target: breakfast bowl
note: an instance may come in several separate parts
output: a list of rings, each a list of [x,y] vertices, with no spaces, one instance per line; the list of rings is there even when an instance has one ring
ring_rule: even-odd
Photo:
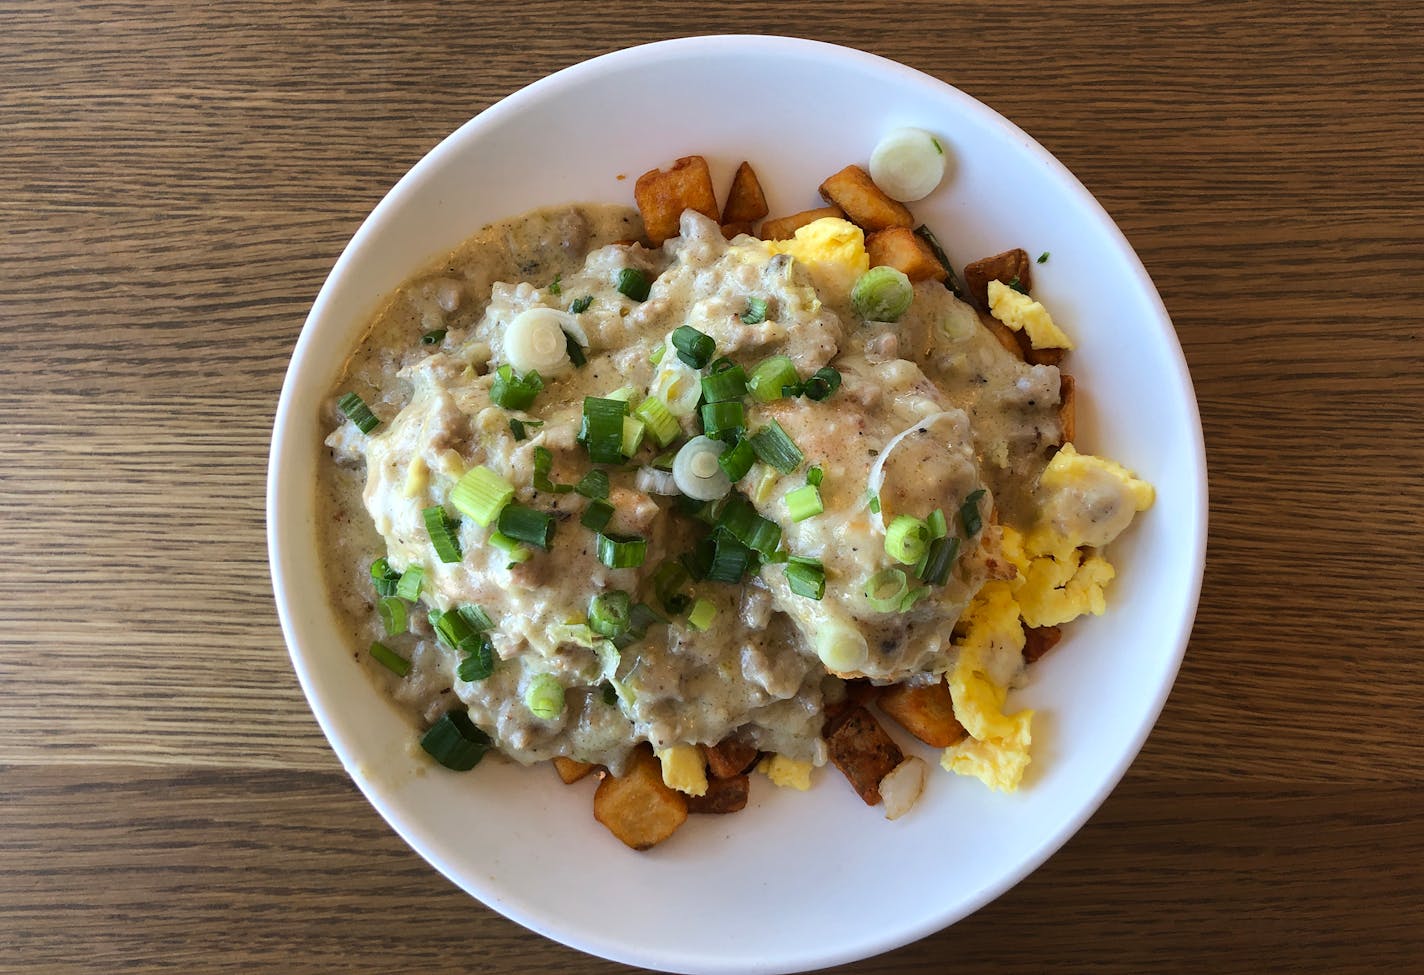
[[[1194,393],[1170,320],[1141,263],[1112,220],[1072,175],[1022,131],[966,94],[903,65],[845,48],[790,38],[727,36],[680,39],[620,51],[565,69],[505,98],[454,132],[413,167],[370,214],[337,261],[300,334],[278,406],[269,470],[268,539],[276,602],[293,665],[319,723],[353,781],[404,840],[446,877],[496,911],[538,933],[597,956],[658,970],[708,973],[804,971],[858,959],[898,947],[952,924],[1007,890],[1061,847],[1107,797],[1143,744],[1171,688],[1187,643],[1201,583],[1206,533],[1205,459]],[[1035,664],[1009,703],[1036,711],[1032,762],[1017,793],[994,793],[972,778],[935,773],[915,808],[892,823],[824,768],[808,792],[758,786],[747,809],[733,817],[703,817],[654,850],[636,853],[618,842],[589,815],[592,779],[566,787],[546,768],[490,761],[467,774],[450,774],[412,747],[417,724],[359,665],[322,586],[315,485],[326,433],[322,411],[350,350],[386,295],[486,225],[537,207],[580,202],[631,204],[633,176],[695,152],[706,158],[720,187],[744,158],[753,160],[773,214],[820,206],[815,188],[827,175],[867,158],[880,136],[899,125],[926,129],[943,141],[949,164],[942,186],[913,207],[958,264],[1018,246],[1050,257],[1034,269],[1034,292],[1074,336],[1078,443],[1121,461],[1156,487],[1156,501],[1112,547],[1116,572],[1106,613],[1076,621],[1058,648]]]

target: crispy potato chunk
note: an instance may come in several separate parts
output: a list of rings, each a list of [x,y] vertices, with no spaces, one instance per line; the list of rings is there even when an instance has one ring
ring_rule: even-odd
[[[1037,661],[1060,641],[1062,634],[1061,628],[1057,626],[1046,626],[1042,627],[1025,628],[1025,646],[1023,652],[1023,656],[1026,663],[1031,663]]]
[[[857,706],[843,715],[834,730],[826,737],[830,759],[838,767],[867,805],[877,805],[881,800],[878,783],[902,762],[904,757],[900,748],[867,709]]]
[[[1067,350],[1060,348],[1045,348],[1037,349],[1033,348],[1026,332],[1019,332],[1015,334],[1019,341],[1025,361],[1037,365],[1050,365],[1057,366],[1062,362]]]
[[[994,337],[1005,350],[1022,361],[1024,356],[1017,334],[1002,323],[984,311],[979,311],[978,316],[982,325],[991,332]]]
[[[925,744],[938,748],[946,748],[962,740],[967,733],[954,716],[952,698],[947,682],[940,680],[930,685],[895,685],[884,690],[878,701],[880,709]]]
[[[600,783],[595,793],[593,806],[595,819],[606,827],[616,837],[632,849],[646,850],[669,838],[688,817],[687,797],[663,784],[660,764],[649,746],[643,744],[633,751],[624,774],[620,776],[607,775]]]
[[[851,221],[870,233],[891,227],[913,228],[913,217],[906,207],[889,197],[875,185],[869,174],[858,166],[850,165],[825,180],[818,189],[822,198],[842,209]]]
[[[790,240],[800,228],[822,218],[845,218],[845,213],[839,207],[829,206],[799,212],[785,217],[764,221],[760,227],[759,237],[764,240]]]
[[[1060,396],[1059,417],[1062,433],[1062,443],[1074,441],[1076,433],[1076,383],[1072,376],[1067,374],[1060,374]]]
[[[913,282],[930,280],[945,281],[948,272],[940,263],[927,243],[910,229],[897,226],[873,233],[866,238],[866,246],[871,266],[889,266],[902,272]]]
[[[721,224],[749,224],[768,216],[769,210],[760,183],[754,171],[748,162],[742,161],[735,174],[721,216]]]
[[[728,814],[742,810],[747,804],[749,793],[749,777],[746,773],[730,777],[710,779],[707,792],[701,797],[687,797],[687,811],[692,814]]]
[[[715,779],[724,779],[733,778],[747,771],[755,762],[759,753],[753,745],[729,738],[712,746],[703,746],[703,750],[711,776]]]
[[[582,762],[562,756],[552,758],[552,763],[561,780],[566,784],[571,784],[580,780],[586,776],[596,768],[594,764]]]
[[[718,213],[710,172],[702,156],[681,157],[666,171],[654,169],[640,176],[635,183],[634,194],[636,204],[641,214],[646,234],[653,246],[659,246],[667,239],[678,235],[682,213],[689,208],[717,221]]]
[[[720,228],[725,239],[730,240],[741,234],[752,235],[752,224],[749,222],[740,222],[738,223],[723,223]]]
[[[972,262],[965,267],[964,276],[969,294],[981,309],[988,310],[988,281],[997,280],[1010,287],[1016,278],[1023,290],[1030,290],[1032,286],[1032,263],[1027,253],[1021,249],[1014,249]]]

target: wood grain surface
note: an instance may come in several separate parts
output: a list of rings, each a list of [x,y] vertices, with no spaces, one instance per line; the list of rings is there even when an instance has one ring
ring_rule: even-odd
[[[504,94],[582,58],[661,37],[720,32],[789,33],[858,46],[950,81],[1017,121],[1084,180],[1132,240],[1171,310],[1198,388],[1212,487],[1209,563],[1197,626],[1179,682],[1139,761],[1089,825],[1033,877],[956,927],[845,972],[1404,972],[1424,968],[1424,602],[1424,327],[1424,6],[1409,2],[1152,3],[676,2],[67,2],[0,2],[0,539],[11,565],[0,648],[0,972],[626,972],[544,940],[470,900],[407,849],[352,787],[312,720],[286,658],[267,579],[262,508],[267,444],[283,370],[308,306],[344,243],[387,188],[433,143]]]

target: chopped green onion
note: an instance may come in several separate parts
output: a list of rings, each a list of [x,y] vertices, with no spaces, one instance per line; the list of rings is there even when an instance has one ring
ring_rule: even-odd
[[[595,532],[602,532],[611,519],[615,509],[608,501],[601,499],[592,499],[585,509],[580,520],[583,526]]]
[[[436,345],[442,342],[447,333],[447,329],[437,329],[426,332],[422,335],[420,341],[424,345]]]
[[[492,619],[483,608],[475,604],[462,604],[456,610],[475,632],[484,632],[493,628],[494,624]]]
[[[643,421],[627,417],[622,417],[622,434],[620,448],[623,457],[633,457],[641,445],[646,431],[646,425]]]
[[[572,335],[566,332],[565,335],[565,351],[573,366],[577,368],[585,365],[587,361],[586,350]]]
[[[879,514],[881,511],[881,503],[878,495],[872,494],[868,500],[868,507],[870,512]]]
[[[935,509],[926,520],[930,540],[947,536],[948,529],[946,517],[941,509]]]
[[[412,565],[401,575],[394,594],[403,599],[413,602],[419,598],[423,584],[425,571],[422,565]]]
[[[718,520],[718,526],[729,532],[740,542],[751,549],[769,556],[776,548],[780,541],[781,529],[778,524],[761,516],[749,502],[736,495],[726,506]]]
[[[964,301],[965,295],[958,281],[954,267],[932,231],[925,224],[914,229],[914,233],[924,241],[947,274],[943,285],[956,297]]]
[[[590,603],[588,611],[588,624],[593,631],[603,636],[611,638],[621,636],[629,627],[631,607],[631,598],[627,592],[622,590],[613,590],[595,595]]]
[[[824,474],[823,470],[818,465],[809,469],[807,473],[806,481],[808,485],[818,486],[822,483]]]
[[[704,368],[712,358],[715,351],[715,340],[692,326],[683,325],[671,332],[671,341],[681,361],[692,368],[699,369]]]
[[[616,689],[611,682],[606,681],[601,685],[602,691],[602,698],[605,704],[609,706],[616,706],[618,703],[618,694]]]
[[[655,470],[666,472],[671,472],[673,468],[678,451],[674,450],[667,450],[660,454],[652,460],[649,466]]]
[[[739,438],[735,445],[721,454],[718,458],[718,462],[730,481],[734,483],[738,481],[748,473],[756,458],[755,451],[749,441],[744,438]]]
[[[382,557],[372,561],[369,571],[373,586],[378,595],[383,597],[395,595],[400,578],[400,574],[391,566],[386,558]]]
[[[353,392],[348,392],[339,399],[337,404],[339,409],[351,420],[362,433],[368,433],[380,424],[380,420],[374,414],[360,396]]]
[[[824,511],[823,502],[818,489],[815,485],[809,483],[801,487],[793,490],[784,497],[788,513],[793,522],[801,522]]]
[[[657,347],[650,355],[648,359],[650,365],[655,367],[660,364],[667,350],[666,344],[662,344]]]
[[[803,392],[806,397],[814,401],[823,401],[833,394],[841,385],[842,377],[838,371],[830,367],[823,367],[806,380],[803,386]]]
[[[755,325],[764,322],[767,316],[768,304],[765,299],[757,297],[749,297],[747,301],[748,307],[746,312],[740,316],[743,323],[747,325]]]
[[[508,422],[509,428],[516,441],[522,441],[528,438],[525,422],[519,418],[515,417],[511,417]]]
[[[646,424],[648,430],[660,448],[665,448],[680,435],[681,429],[676,418],[672,415],[664,401],[656,395],[649,395],[634,411],[634,415]]]
[[[450,518],[442,505],[434,505],[422,510],[423,521],[438,557],[445,563],[456,563],[461,561],[462,554],[458,538],[458,524]]]
[[[378,600],[377,609],[384,629],[387,635],[398,635],[403,633],[407,630],[408,617],[407,602],[396,596],[387,596]]]
[[[688,624],[697,631],[707,631],[716,615],[717,611],[716,605],[706,599],[698,598],[694,604],[688,616]]]
[[[610,483],[606,471],[595,469],[586,473],[574,487],[574,491],[584,497],[592,499],[605,499],[609,497]]]
[[[800,466],[804,459],[804,455],[777,421],[773,420],[755,433],[749,440],[758,458],[784,474],[791,474]]]
[[[630,299],[640,302],[644,301],[649,297],[651,283],[645,272],[637,268],[626,267],[619,270],[617,278],[617,290]]]
[[[494,404],[506,409],[525,410],[531,406],[537,395],[545,387],[542,378],[537,371],[531,370],[520,377],[509,364],[503,364],[498,367],[490,392],[491,399]]]
[[[1050,255],[1048,251],[1045,251],[1040,254],[1036,260],[1036,264],[1043,264],[1047,262]]]
[[[738,400],[747,393],[746,376],[741,367],[733,364],[728,368],[717,370],[701,379],[703,398],[708,404],[734,400]]]
[[[688,607],[689,597],[681,591],[689,577],[686,568],[677,562],[664,561],[654,573],[652,579],[655,594],[665,609],[670,613],[675,615],[684,611]]]
[[[870,269],[857,280],[851,291],[851,301],[857,314],[867,321],[894,322],[908,309],[913,299],[913,287],[905,274],[895,268],[881,265]]]
[[[649,627],[654,624],[666,624],[668,621],[656,613],[648,604],[642,602],[633,605],[630,611],[627,631],[623,640],[643,639]]]
[[[710,549],[706,552],[707,560],[702,577],[708,581],[734,583],[739,582],[751,565],[753,557],[751,550],[727,531],[716,531],[710,541]]]
[[[616,535],[607,535],[600,533],[597,537],[597,558],[603,564],[611,568],[634,568],[642,565],[646,557],[647,541],[641,537]]]
[[[916,564],[925,554],[930,541],[929,529],[924,521],[907,515],[900,515],[895,518],[887,528],[884,546],[890,557],[903,564]]]
[[[1008,284],[1009,288],[1023,295],[1027,296],[1030,294],[1028,289],[1024,286],[1021,280],[1018,276],[1014,276]]]
[[[459,679],[469,682],[481,681],[492,675],[494,668],[494,656],[493,645],[488,635],[481,632],[470,644],[466,654],[457,666],[456,672]]]
[[[701,416],[704,433],[710,437],[729,436],[740,433],[745,427],[745,412],[742,402],[735,400],[722,402],[708,402],[701,407]]]
[[[899,608],[899,612],[907,612],[920,600],[928,595],[930,591],[928,587],[920,586],[906,593],[902,599]]]
[[[529,711],[537,717],[546,720],[557,718],[563,710],[565,694],[563,687],[556,678],[548,674],[540,674],[532,678],[525,691],[524,702]]]
[[[451,503],[462,513],[483,527],[488,527],[514,495],[514,487],[499,474],[484,466],[477,466],[468,470],[459,480],[450,494]]]
[[[401,677],[407,676],[411,668],[410,662],[379,642],[372,642],[369,651],[372,657],[389,670]]]
[[[540,511],[518,504],[512,503],[505,506],[499,516],[498,531],[506,536],[548,550],[555,530],[555,518],[547,512]]]
[[[592,303],[593,299],[592,295],[584,295],[573,300],[570,305],[568,311],[573,314],[580,314],[588,310]]]
[[[532,555],[532,551],[515,539],[509,537],[495,530],[489,537],[490,544],[507,554],[508,559],[507,568],[511,568],[528,560]]]
[[[981,488],[970,493],[961,504],[959,512],[966,538],[971,538],[982,529],[982,517],[979,511],[978,504],[986,492]]]
[[[868,580],[864,589],[864,593],[872,608],[879,612],[895,612],[901,609],[902,602],[909,590],[906,573],[900,569],[888,568],[876,573]]]
[[[633,386],[628,385],[619,388],[607,394],[605,398],[611,400],[620,400],[628,404],[631,409],[634,399],[638,394]]]
[[[708,368],[709,372],[713,374],[736,368],[736,364],[733,360],[726,356],[722,356],[713,361]]]
[[[788,585],[793,593],[816,600],[821,600],[825,592],[826,580],[824,568],[818,560],[794,557],[788,562],[785,572]]]
[[[583,405],[583,416],[579,439],[586,447],[594,463],[619,464],[623,463],[623,418],[628,415],[629,407],[626,400],[610,398],[585,397]]]
[[[555,277],[549,286],[548,291],[554,295],[561,295],[562,291],[561,286],[561,274],[556,273]]]
[[[534,471],[533,476],[533,485],[537,491],[548,493],[567,493],[573,490],[573,485],[553,483],[549,475],[552,468],[553,457],[551,451],[544,447],[534,447],[533,454]]]
[[[799,384],[799,376],[793,362],[789,357],[778,355],[769,358],[760,363],[753,371],[747,384],[748,391],[760,402],[769,402],[782,398],[786,387]]]
[[[473,724],[465,711],[452,711],[445,714],[425,733],[420,742],[422,748],[443,766],[455,771],[467,771],[476,766],[493,744],[489,736]]]
[[[924,558],[918,568],[917,574],[921,580],[931,585],[943,585],[947,582],[951,566],[958,552],[960,542],[956,536],[933,539]]]

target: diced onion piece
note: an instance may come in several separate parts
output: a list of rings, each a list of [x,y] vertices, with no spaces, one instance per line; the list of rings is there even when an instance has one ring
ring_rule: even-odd
[[[864,320],[892,323],[897,321],[909,307],[913,299],[913,287],[907,276],[896,268],[881,265],[872,268],[858,278],[851,290],[851,298],[854,309]]]
[[[697,436],[679,450],[674,462],[672,474],[678,490],[688,497],[701,501],[710,501],[726,496],[731,489],[731,480],[718,462],[719,457],[727,450],[728,445],[705,436]]]
[[[936,137],[922,129],[908,127],[892,130],[878,144],[870,156],[869,171],[872,181],[887,195],[900,202],[915,202],[927,196],[942,182],[946,167],[946,157],[942,145]]]
[[[504,359],[515,369],[522,373],[534,370],[545,376],[557,373],[570,365],[566,335],[574,331],[583,332],[569,313],[547,308],[537,307],[524,310],[508,323],[504,335]]]
[[[887,819],[895,820],[911,809],[922,795],[927,775],[927,764],[917,756],[909,756],[882,778],[879,788]]]
[[[869,649],[864,636],[855,629],[842,624],[830,623],[817,630],[814,638],[816,653],[828,670],[839,673],[851,673],[859,671],[868,659]]]

